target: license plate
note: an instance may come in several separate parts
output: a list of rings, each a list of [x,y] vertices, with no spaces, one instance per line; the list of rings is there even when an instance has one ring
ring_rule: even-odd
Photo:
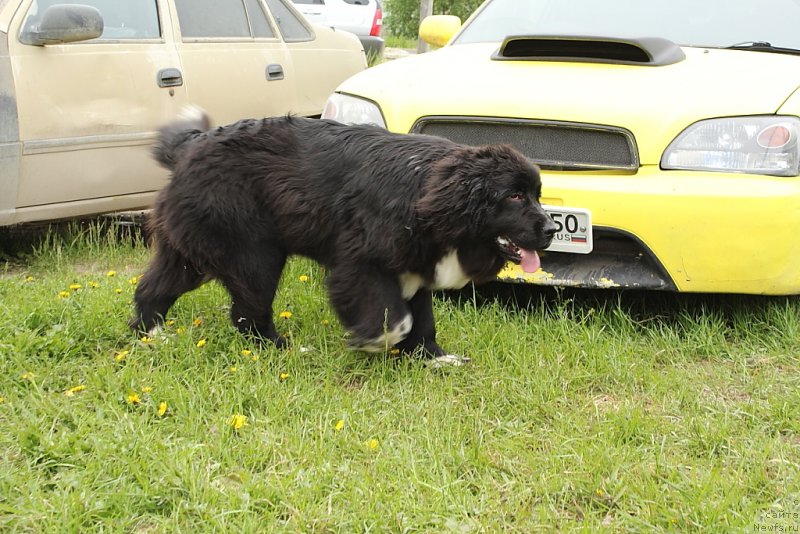
[[[589,254],[593,248],[591,217],[590,211],[586,209],[544,205],[542,206],[551,217],[557,226],[557,230],[552,243],[546,250],[550,251],[583,254]]]

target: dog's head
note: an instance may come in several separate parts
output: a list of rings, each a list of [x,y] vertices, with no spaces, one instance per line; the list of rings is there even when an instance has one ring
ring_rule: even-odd
[[[461,146],[433,165],[432,171],[418,206],[420,216],[440,239],[454,244],[471,243],[493,249],[498,256],[521,264],[524,270],[533,272],[539,268],[539,259],[537,251],[549,247],[556,230],[556,225],[538,202],[541,194],[541,181],[538,168],[512,147],[507,145],[489,145],[478,147]]]

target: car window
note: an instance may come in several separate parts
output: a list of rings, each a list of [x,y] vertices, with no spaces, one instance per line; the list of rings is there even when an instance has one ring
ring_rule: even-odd
[[[274,38],[275,34],[270,25],[259,0],[175,0],[182,37],[186,39],[223,38]]]
[[[458,44],[477,42],[501,41],[508,35],[566,35],[637,38],[642,37],[661,37],[686,46],[726,47],[741,43],[764,42],[777,47],[800,49],[800,34],[797,30],[797,22],[800,18],[800,2],[795,0],[681,0],[574,0],[567,2],[561,0],[495,0],[485,5],[477,16],[466,26],[454,42]]]
[[[161,36],[156,0],[34,0],[28,11],[23,31],[35,29],[39,23],[41,16],[47,8],[55,4],[74,4],[89,5],[98,9],[103,17],[104,27],[102,35],[99,39],[119,40],[132,39],[148,39],[157,38]]]
[[[301,19],[281,0],[265,0],[276,22],[285,41],[305,41],[313,39],[313,34]]]

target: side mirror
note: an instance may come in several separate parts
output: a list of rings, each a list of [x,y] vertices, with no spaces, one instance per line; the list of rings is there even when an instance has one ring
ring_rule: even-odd
[[[91,6],[74,4],[54,4],[46,9],[42,15],[37,25],[25,27],[20,34],[20,41],[26,44],[38,46],[83,41],[96,38],[102,35],[104,27],[103,19],[99,10]]]
[[[419,35],[422,40],[431,45],[439,47],[445,46],[461,27],[461,20],[459,17],[450,15],[432,15],[424,18],[420,24]]]

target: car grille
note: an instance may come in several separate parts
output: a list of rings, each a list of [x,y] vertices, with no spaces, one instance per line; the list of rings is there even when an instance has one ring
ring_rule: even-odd
[[[513,119],[496,119],[461,117],[425,117],[414,125],[411,132],[443,137],[462,144],[477,145],[505,143],[513,145],[542,168],[553,170],[588,169],[614,169],[635,172],[639,165],[638,152],[632,133],[624,129],[599,125]]]

